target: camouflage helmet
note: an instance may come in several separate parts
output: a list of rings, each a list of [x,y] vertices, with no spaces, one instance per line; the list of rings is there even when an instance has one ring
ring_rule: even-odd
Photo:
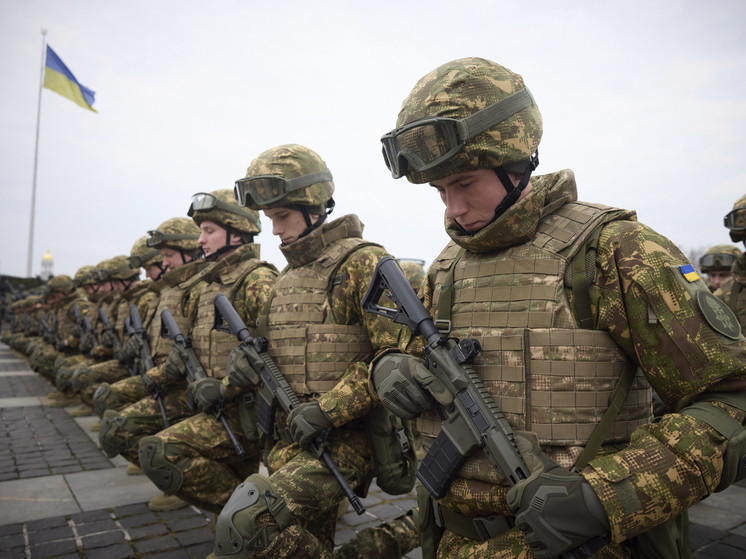
[[[97,272],[101,280],[107,279],[112,280],[131,280],[139,276],[140,270],[139,266],[133,268],[129,262],[129,257],[126,255],[119,255],[104,261],[100,264]],[[101,272],[102,268],[106,270],[106,276]]]
[[[707,273],[715,271],[730,271],[733,264],[741,255],[741,250],[733,245],[722,244],[714,246],[708,249],[702,256],[699,261],[700,268],[703,273]]]
[[[198,227],[203,221],[210,221],[231,232],[251,237],[261,232],[261,225],[258,213],[254,209],[244,208],[239,206],[231,189],[219,189],[209,193],[205,192],[194,194],[188,213]]]
[[[535,168],[536,162],[532,159],[537,150],[543,131],[541,114],[521,76],[498,64],[481,58],[464,58],[444,64],[421,78],[404,101],[397,120],[397,128],[382,137],[385,160],[395,178],[405,175],[411,183],[425,183],[458,173],[483,168],[503,168],[512,172],[523,173],[531,162]]]
[[[148,231],[147,246],[155,249],[170,248],[177,250],[185,251],[189,253],[200,250],[200,246],[198,240],[201,232],[192,220],[184,217],[178,217],[167,220],[159,225],[157,229]]]
[[[740,241],[746,241],[746,195],[742,195],[735,203],[732,211],[727,214],[724,219],[724,224],[730,231],[731,240],[735,242]]]
[[[160,250],[157,248],[147,246],[148,236],[144,235],[135,241],[128,258],[129,265],[133,268],[146,268],[150,266],[159,264],[163,259]]]
[[[95,285],[98,281],[95,273],[94,272],[95,267],[91,265],[86,265],[77,270],[74,276],[73,282],[76,287],[80,287],[86,285]]]
[[[260,154],[249,165],[245,178],[236,181],[236,197],[242,205],[256,210],[280,207],[302,206],[308,209],[309,213],[323,215],[334,206],[332,196],[334,192],[334,185],[331,173],[322,158],[309,148],[295,144],[286,144],[274,147]]]
[[[55,276],[48,281],[45,286],[45,290],[47,295],[57,292],[62,293],[67,293],[74,289],[74,280],[68,275],[61,274]]]

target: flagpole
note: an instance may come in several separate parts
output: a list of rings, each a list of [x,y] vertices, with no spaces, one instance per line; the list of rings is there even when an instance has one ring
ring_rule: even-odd
[[[33,244],[35,213],[36,183],[38,159],[39,131],[40,127],[40,115],[46,53],[46,37],[47,29],[41,28],[42,40],[42,53],[41,62],[40,83],[38,97],[36,132],[35,149],[32,189],[31,206],[30,225],[26,275],[31,278],[32,270]]]

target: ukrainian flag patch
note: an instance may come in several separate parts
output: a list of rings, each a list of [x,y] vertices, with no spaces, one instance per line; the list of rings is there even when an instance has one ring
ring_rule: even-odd
[[[696,271],[691,264],[686,264],[688,265],[683,265],[679,267],[682,274],[687,281],[691,283],[696,281],[700,278]]]

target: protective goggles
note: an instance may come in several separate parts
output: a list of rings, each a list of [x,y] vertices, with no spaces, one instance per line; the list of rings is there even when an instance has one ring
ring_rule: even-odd
[[[730,269],[736,260],[737,257],[731,254],[723,253],[709,253],[711,254],[706,254],[701,257],[699,262],[701,269],[717,267]]]
[[[399,178],[407,174],[410,167],[416,171],[426,171],[446,161],[462,150],[468,140],[491,128],[520,111],[535,104],[529,89],[525,88],[463,119],[457,119],[441,117],[431,117],[420,119],[393,130],[381,137],[384,160],[394,178]]]
[[[205,211],[214,209],[218,209],[246,218],[255,226],[260,227],[260,222],[256,216],[243,210],[235,205],[223,201],[212,194],[203,192],[193,195],[191,204],[187,214],[191,218],[195,211]]]
[[[290,193],[321,182],[333,181],[330,171],[323,171],[288,179],[274,175],[257,175],[236,180],[235,184],[234,193],[239,205],[244,206],[251,202],[262,206],[267,205],[282,199]]]
[[[99,282],[106,281],[111,276],[111,272],[107,269],[97,269],[93,271],[96,278]]]
[[[147,232],[149,236],[146,242],[147,246],[152,247],[159,248],[174,242],[174,241],[191,240],[197,240],[200,235],[190,234],[170,234],[164,233],[158,230],[152,230]],[[150,258],[145,258],[146,260]]]
[[[732,211],[725,216],[724,221],[724,226],[733,231],[742,231],[746,230],[746,208],[739,208]]]
[[[136,268],[145,267],[145,263],[161,253],[157,250],[152,250],[145,254],[141,255],[132,255],[127,258],[130,268]]]

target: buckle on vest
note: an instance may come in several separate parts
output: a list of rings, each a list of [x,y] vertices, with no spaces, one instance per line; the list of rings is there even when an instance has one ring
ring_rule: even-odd
[[[435,319],[434,323],[436,327],[441,334],[446,336],[450,334],[452,326],[452,323],[450,319]]]
[[[242,402],[245,407],[253,407],[255,400],[254,392],[255,391],[251,390],[246,392],[242,395]]]
[[[512,522],[508,517],[497,514],[486,516],[466,516],[441,506],[436,500],[431,497],[431,501],[433,509],[433,517],[437,526],[450,531],[462,537],[480,541],[486,541],[502,534],[514,526]]]

